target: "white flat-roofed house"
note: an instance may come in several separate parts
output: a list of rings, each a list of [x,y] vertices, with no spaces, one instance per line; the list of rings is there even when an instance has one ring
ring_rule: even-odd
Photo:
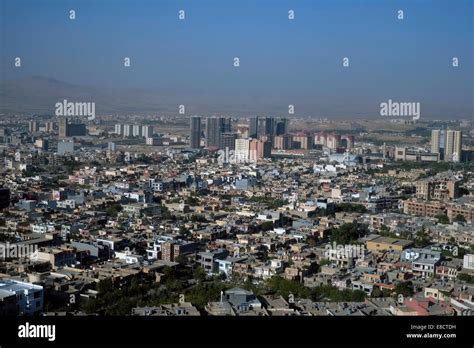
[[[470,270],[474,270],[474,254],[465,254],[463,258],[463,268],[466,269]]]
[[[0,296],[3,297],[14,295],[16,296],[17,306],[19,314],[32,315],[43,312],[44,298],[43,287],[38,285],[11,279],[2,279],[0,282]]]
[[[55,226],[52,224],[40,223],[42,224],[31,224],[31,228],[33,233],[38,233],[43,234],[48,232],[52,232],[55,230]]]

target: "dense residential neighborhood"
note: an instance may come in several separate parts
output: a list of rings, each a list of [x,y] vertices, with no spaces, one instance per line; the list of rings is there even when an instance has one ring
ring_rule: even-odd
[[[233,124],[230,118],[207,118],[205,133],[200,117],[193,117],[188,132],[153,133],[160,127],[103,123],[93,126],[75,127],[73,136],[64,123],[29,121],[25,130],[22,120],[4,125],[1,130],[0,158],[3,163],[0,180],[0,315],[112,315],[179,316],[221,315],[238,316],[337,316],[470,315],[474,307],[474,187],[472,162],[442,161],[443,151],[433,145],[434,131],[428,151],[437,161],[396,160],[400,146],[376,145],[355,134],[298,131],[299,122],[273,118],[252,118]]]
[[[37,346],[106,347],[286,347],[473,347],[474,301],[474,0],[361,0],[243,0],[0,0],[0,348]]]

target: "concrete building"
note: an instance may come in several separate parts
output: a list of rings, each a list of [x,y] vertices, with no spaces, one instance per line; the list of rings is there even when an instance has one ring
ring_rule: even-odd
[[[153,126],[145,125],[143,125],[142,128],[142,136],[146,138],[153,137],[154,133],[154,129]]]
[[[124,124],[116,124],[115,126],[114,133],[118,135],[123,135],[124,133]]]
[[[274,135],[283,135],[288,133],[288,119],[284,118],[280,118],[282,119],[278,119],[275,121],[274,130]]]
[[[251,138],[258,138],[258,116],[254,117],[251,117],[249,120],[249,131],[248,136]]]
[[[431,152],[439,154],[439,160],[442,160],[450,162],[460,162],[462,153],[462,131],[456,130],[432,130],[431,135]]]
[[[199,149],[200,147],[201,133],[201,117],[197,116],[193,116],[192,118],[191,116],[190,127],[190,147],[194,149]]]
[[[123,136],[126,137],[131,137],[133,134],[133,125],[127,124],[125,124],[124,127]]]
[[[51,121],[49,121],[45,123],[45,131],[49,133],[53,132],[55,127],[55,123]]]
[[[262,308],[262,304],[254,294],[250,291],[240,288],[234,288],[224,291],[223,298],[233,306],[237,311],[241,312],[245,312],[251,309],[255,309]]]
[[[407,248],[413,244],[413,242],[408,240],[398,239],[385,237],[378,235],[371,235],[367,241],[367,249],[370,251],[385,251],[392,250],[400,252]]]
[[[42,150],[47,151],[49,148],[49,143],[48,139],[40,138],[42,139],[36,139],[35,143],[35,147],[36,147]]]
[[[29,121],[29,131],[30,133],[34,133],[39,131],[39,125],[38,121],[31,120],[33,121]]]
[[[249,157],[250,161],[255,161],[271,157],[271,143],[268,141],[253,139],[250,141],[249,148]]]
[[[442,201],[447,200],[451,200],[459,197],[459,181],[455,180],[443,179],[436,179],[430,178],[428,179],[420,180],[415,183],[416,191],[416,197],[421,199],[428,200],[438,200]]]
[[[2,303],[2,299],[16,297],[16,305],[19,314],[29,315],[40,314],[43,310],[44,296],[43,291],[43,287],[38,285],[11,279],[0,279],[0,303]]]
[[[465,254],[463,258],[463,268],[469,270],[474,270],[474,254]]]
[[[438,159],[443,161],[444,157],[445,131],[443,130],[432,130],[431,135],[431,153],[439,154],[438,155]]]
[[[206,120],[206,146],[209,148],[219,148],[221,144],[221,139],[222,133],[231,133],[231,119],[226,117],[208,117]]]
[[[60,138],[85,136],[87,133],[86,127],[84,123],[83,123],[78,120],[72,120],[72,122],[69,118],[65,117],[61,117],[59,121],[59,136]]]
[[[218,249],[216,250],[201,252],[196,255],[196,262],[200,264],[200,265],[208,274],[212,274],[218,272],[219,268],[219,264],[217,263],[217,259],[223,259],[227,257],[229,253],[226,249]]]
[[[438,162],[440,154],[436,153],[421,151],[417,149],[412,149],[405,147],[396,147],[395,150],[395,157],[394,157],[396,161],[401,161],[424,162]]]
[[[235,142],[237,138],[237,133],[222,133],[220,137],[220,143],[219,147],[220,149],[224,149],[228,148],[230,150],[235,150]]]
[[[426,217],[435,217],[438,215],[445,213],[445,205],[439,202],[419,201],[411,199],[403,202],[403,209],[405,214]]]
[[[41,249],[37,251],[35,257],[34,255],[35,260],[49,262],[54,269],[66,266],[74,266],[76,262],[76,253],[74,249],[70,248],[44,248],[46,249]]]
[[[132,134],[135,137],[141,137],[142,135],[142,126],[140,125],[135,125],[137,124],[133,125]]]
[[[163,139],[160,137],[147,137],[146,140],[146,144],[149,145],[154,146],[158,146],[163,145]]]
[[[446,141],[445,152],[444,157],[446,161],[451,162],[460,162],[461,157],[462,145],[462,131],[448,130],[446,132]]]
[[[165,261],[176,261],[178,257],[182,255],[185,256],[194,253],[197,249],[199,243],[191,242],[187,242],[176,240],[172,240],[174,241],[169,241],[162,243],[161,248],[161,259]]]
[[[249,160],[250,139],[236,139],[235,142],[235,151],[234,156],[235,154],[235,159],[237,163],[248,162]]]
[[[341,138],[341,146],[347,149],[350,149],[354,147],[355,143],[355,137],[352,135],[342,135]]]
[[[263,136],[270,136],[270,137],[275,134],[274,131],[274,124],[275,126],[274,118],[270,117],[267,117],[263,118],[259,118],[258,120],[257,137],[259,138]]]
[[[274,137],[273,142],[273,148],[281,150],[288,150],[293,148],[293,136],[289,134],[286,134],[282,135],[278,135]]]
[[[314,138],[313,137],[306,134],[298,134],[293,136],[292,143],[293,147],[299,149],[309,149],[313,148],[313,142]]]
[[[59,120],[59,137],[62,138],[68,137],[67,136],[67,127],[68,121],[66,117],[61,117]]]
[[[463,216],[466,221],[470,222],[474,221],[474,208],[467,205],[449,204],[448,204],[446,208],[446,214],[451,221],[453,221],[458,215]]]

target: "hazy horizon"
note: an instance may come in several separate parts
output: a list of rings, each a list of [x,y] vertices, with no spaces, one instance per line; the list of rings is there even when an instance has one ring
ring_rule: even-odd
[[[368,118],[379,117],[380,103],[389,100],[421,103],[421,116],[432,119],[471,118],[474,113],[473,2],[468,0],[393,1],[359,0],[312,1],[268,0],[235,2],[228,0],[178,1],[174,0],[64,1],[0,0],[2,28],[0,59],[0,112],[52,112],[55,101],[61,100],[69,94],[71,99],[84,98],[97,103],[97,112],[177,114],[178,105],[185,105],[187,114],[229,114],[239,116],[258,114],[288,116],[288,105],[295,105],[295,117],[324,117],[337,119],[345,117]],[[33,86],[24,86],[34,76],[41,76],[44,81]],[[48,78],[59,81],[63,86],[49,86]],[[21,67],[14,67],[14,57],[21,57]],[[240,67],[233,67],[233,57],[240,57]],[[459,67],[452,67],[452,57],[459,58]],[[404,10],[404,20],[397,19],[398,9]],[[288,10],[294,10],[295,20],[288,20]],[[130,67],[123,67],[124,57],[130,57]],[[349,67],[342,67],[343,57],[349,57]],[[74,20],[68,19],[71,8],[77,12]],[[177,13],[185,10],[185,20],[179,20]]]

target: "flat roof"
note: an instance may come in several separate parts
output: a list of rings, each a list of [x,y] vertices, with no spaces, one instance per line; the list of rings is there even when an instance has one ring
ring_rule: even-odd
[[[387,237],[379,236],[377,236],[373,238],[367,240],[367,242],[373,242],[377,243],[395,245],[406,246],[412,244],[413,242],[409,240],[399,239]]]

